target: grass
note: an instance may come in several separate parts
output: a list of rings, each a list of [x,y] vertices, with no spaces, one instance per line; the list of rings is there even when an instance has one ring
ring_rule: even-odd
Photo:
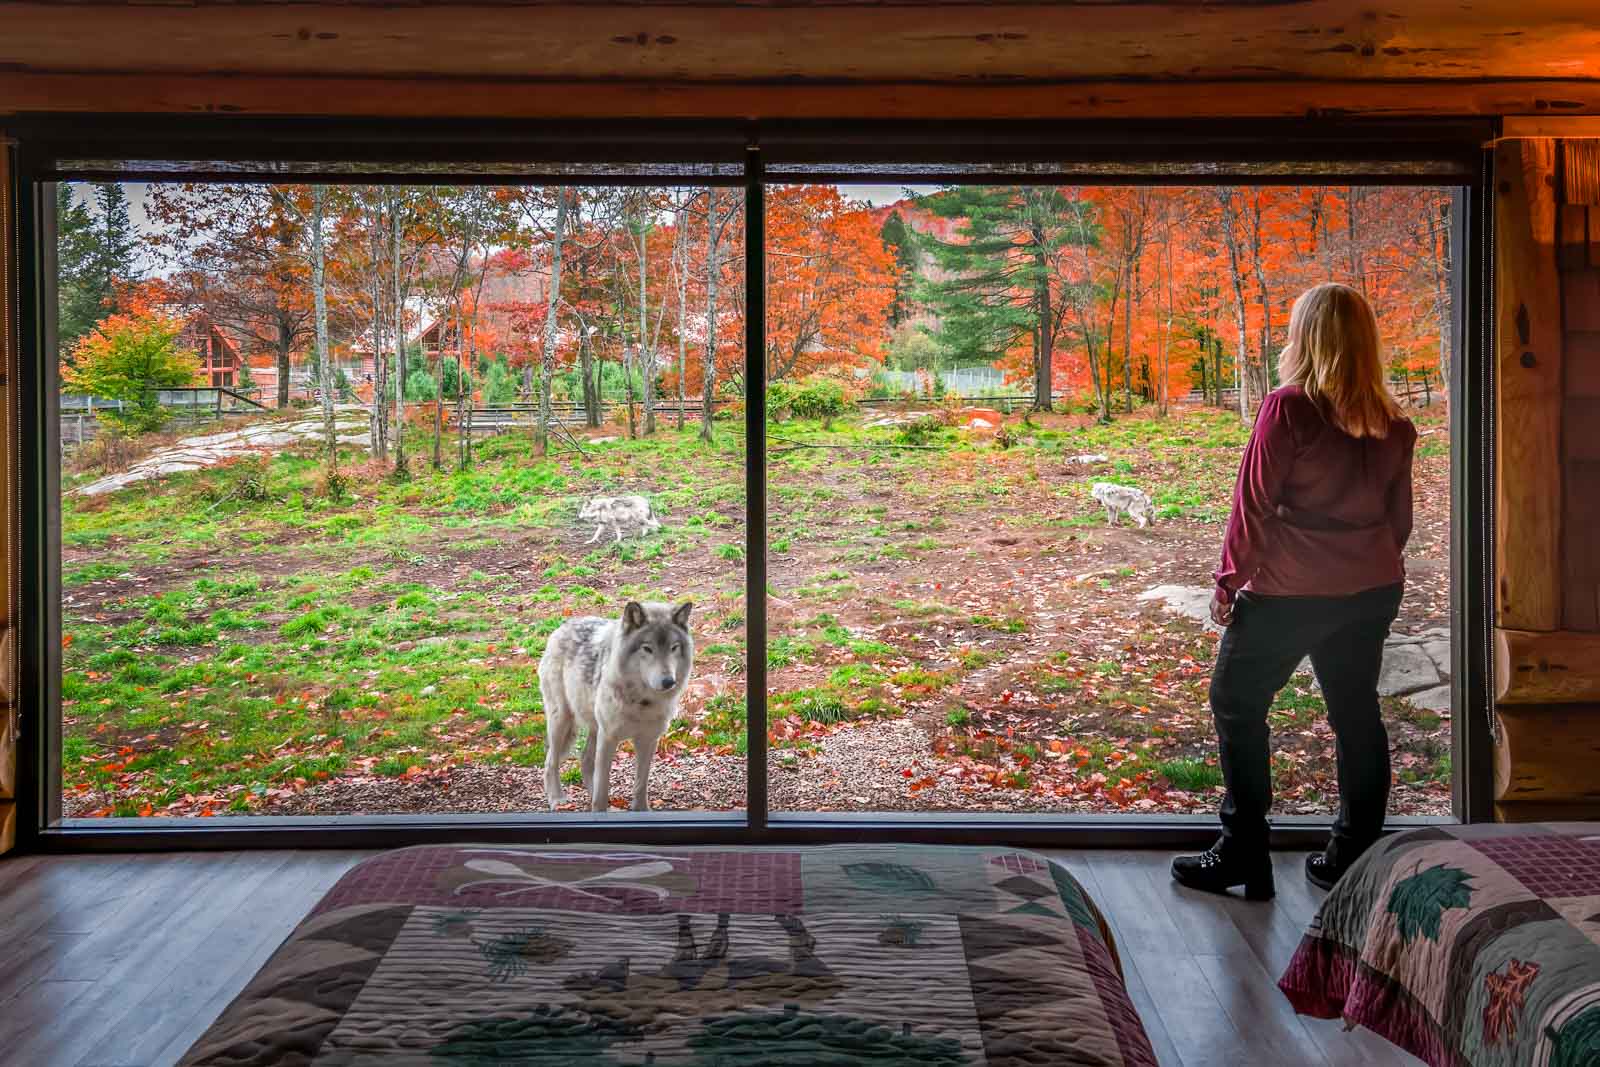
[[[1179,758],[1159,762],[1154,769],[1176,789],[1193,793],[1208,792],[1223,784],[1221,768],[1200,758]]]
[[[699,674],[737,679],[745,652],[742,442],[729,431],[705,445],[693,429],[589,446],[586,455],[535,456],[525,434],[480,441],[471,471],[435,471],[422,462],[401,482],[355,469],[349,496],[331,500],[315,493],[320,464],[306,455],[279,455],[248,474],[204,470],[97,498],[63,498],[63,585],[73,598],[63,620],[63,778],[68,795],[93,796],[97,812],[191,814],[272,810],[269,801],[338,777],[410,776],[466,764],[541,766],[545,726],[536,669],[550,632],[572,614],[614,615],[624,598],[694,600]],[[1117,784],[1158,776],[1176,789],[1205,793],[1216,771],[1200,755],[1210,727],[1184,656],[1202,663],[1210,645],[1147,646],[1142,637],[1077,646],[1077,654],[1028,666],[1016,650],[1050,639],[1020,595],[987,586],[978,595],[941,585],[1001,551],[967,539],[977,515],[986,528],[1046,538],[1036,560],[1049,563],[1098,544],[1104,521],[1086,494],[1100,473],[1072,470],[1063,457],[1094,451],[1113,455],[1110,477],[1150,485],[1164,520],[1215,525],[1224,517],[1244,430],[1233,417],[1200,412],[1165,421],[1140,417],[1074,427],[1040,423],[1004,452],[938,424],[910,432],[933,451],[886,449],[905,434],[843,418],[832,425],[785,422],[786,439],[858,447],[795,450],[770,457],[772,553],[787,561],[772,571],[771,722],[791,718],[816,731],[773,741],[791,759],[815,748],[816,734],[902,714],[957,732],[971,751],[1009,758],[1003,788],[1038,789],[1050,778],[1046,741],[1086,718],[1073,771]],[[646,491],[668,522],[660,535],[591,547],[574,515],[587,495]],[[744,700],[723,691],[675,722],[667,742],[688,751],[738,756],[747,748]],[[1272,724],[1287,733],[1316,726],[1325,714],[1317,695],[1290,689],[1272,707]],[[1096,578],[1121,591],[1160,580],[1155,563],[1111,557]],[[1427,759],[1396,774],[1434,782],[1449,753],[1418,750]],[[1003,747],[972,737],[980,726],[1017,732]],[[1445,726],[1437,716],[1407,712],[1409,725],[1430,733]],[[1002,686],[1020,688],[1035,704],[997,705]],[[1160,723],[1183,714],[1197,724],[1179,740]]]

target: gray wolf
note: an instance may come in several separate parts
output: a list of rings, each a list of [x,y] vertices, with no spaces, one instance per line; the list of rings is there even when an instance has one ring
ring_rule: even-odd
[[[1135,488],[1109,483],[1100,482],[1093,485],[1092,497],[1104,507],[1110,524],[1116,524],[1119,514],[1128,514],[1141,529],[1154,522],[1154,509],[1150,498],[1143,492]]]
[[[631,809],[649,811],[648,789],[650,770],[657,743],[676,714],[679,698],[692,672],[694,647],[688,624],[692,604],[627,603],[619,620],[585,616],[568,620],[552,634],[539,664],[539,677],[548,731],[544,779],[546,798],[553,811],[566,801],[559,770],[580,725],[588,734],[579,760],[594,812],[608,811],[609,771],[620,741],[632,740],[637,768]]]
[[[591,544],[597,541],[608,525],[614,533],[614,543],[621,543],[624,525],[638,527],[641,536],[660,530],[661,524],[653,515],[651,504],[645,497],[636,494],[617,497],[596,497],[584,504],[579,514],[580,520],[596,522],[596,530],[587,543]]]

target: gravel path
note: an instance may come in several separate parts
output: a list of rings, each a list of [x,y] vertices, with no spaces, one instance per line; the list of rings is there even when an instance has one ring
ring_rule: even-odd
[[[1058,796],[1044,791],[997,788],[940,773],[941,766],[926,759],[929,737],[923,728],[909,719],[888,719],[843,728],[825,737],[819,754],[799,757],[789,750],[775,750],[769,758],[770,810],[786,812],[966,812],[1107,813],[1104,800]],[[312,786],[254,809],[251,813],[279,815],[487,813],[544,812],[542,769],[512,765],[465,765],[404,778],[343,778]],[[745,783],[745,758],[696,754],[658,757],[653,768],[652,797],[656,810],[726,811],[742,809]],[[1435,792],[1396,785],[1391,797],[1391,812],[1448,816],[1450,803]],[[1172,801],[1154,807],[1129,809],[1128,814],[1209,813],[1216,803],[1211,796],[1171,794]],[[631,798],[633,758],[623,752],[612,767],[612,798]],[[1330,797],[1316,804],[1279,805],[1278,814],[1322,814],[1337,801]],[[568,812],[587,811],[588,794],[580,786],[569,786]],[[932,778],[934,783],[912,791],[912,785]]]

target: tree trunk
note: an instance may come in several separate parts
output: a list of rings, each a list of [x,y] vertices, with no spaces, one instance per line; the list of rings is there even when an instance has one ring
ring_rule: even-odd
[[[371,421],[372,455],[381,462],[388,459],[387,355],[383,352],[381,292],[381,213],[375,213],[369,223],[370,229],[369,240],[371,264],[372,338],[373,368]]]
[[[390,264],[393,341],[396,361],[394,438],[395,474],[403,477],[408,471],[404,448],[404,402],[406,371],[406,355],[403,316],[404,302],[401,281],[399,206],[391,191],[388,195],[390,227]]]
[[[586,333],[579,339],[580,372],[586,425],[592,428],[600,427],[601,417],[599,390],[595,378],[594,361],[589,339]],[[586,328],[580,323],[580,329]]]
[[[702,424],[699,437],[709,443],[713,433],[712,419],[715,381],[715,361],[717,345],[717,305],[720,270],[719,255],[719,234],[717,225],[718,189],[712,188],[709,192],[707,254],[707,314],[705,348],[703,357]],[[748,387],[763,388],[766,383],[755,383]]]
[[[458,452],[458,470],[465,470],[470,462],[470,435],[467,413],[470,402],[469,360],[458,352],[457,358],[458,378],[457,412]]]
[[[686,396],[685,389],[686,359],[686,338],[685,334],[688,276],[688,211],[686,205],[678,210],[676,242],[677,262],[677,286],[678,304],[677,337],[678,356],[677,369],[677,404],[675,424],[676,429],[681,431],[684,425]]]
[[[335,425],[334,378],[329,348],[325,250],[323,229],[327,191],[324,185],[313,185],[312,190],[312,207],[310,223],[312,251],[311,279],[313,292],[315,321],[315,348],[319,369],[326,454],[326,469],[331,483],[337,471],[337,437]]]
[[[631,441],[639,436],[633,373],[638,361],[638,355],[636,349],[625,345],[622,363],[623,369],[625,407],[627,414],[627,436]]]
[[[1045,234],[1036,233],[1034,252],[1035,264],[1039,274],[1036,299],[1039,315],[1039,343],[1037,350],[1035,388],[1035,410],[1052,411],[1053,374],[1052,369],[1053,357],[1052,346],[1053,336],[1048,266],[1044,244]]]
[[[1124,412],[1131,414],[1133,409],[1132,399],[1133,393],[1133,362],[1132,339],[1133,308],[1137,286],[1137,261],[1135,261],[1129,276],[1129,286],[1124,305],[1124,385],[1125,389]]]
[[[1259,343],[1260,362],[1256,378],[1257,394],[1264,397],[1270,390],[1274,374],[1271,365],[1271,336],[1272,324],[1270,291],[1264,270],[1261,225],[1261,212],[1260,193],[1257,189],[1253,213],[1252,231],[1253,271],[1257,286],[1262,315]]]
[[[1452,312],[1451,276],[1453,272],[1451,237],[1451,196],[1447,193],[1439,202],[1436,209],[1428,210],[1428,229],[1435,276],[1435,312],[1437,317],[1439,334],[1439,367],[1442,384],[1447,396],[1452,374],[1452,361],[1455,344],[1455,318]]]
[[[648,333],[648,294],[647,281],[648,259],[648,221],[641,215],[638,225],[639,326],[639,359],[642,382],[643,432],[647,435],[653,434],[656,430],[654,375],[655,354],[653,342]],[[641,203],[646,199],[641,191],[640,197]]]
[[[1170,410],[1170,347],[1172,342],[1173,314],[1172,236],[1169,217],[1169,226],[1165,245],[1166,259],[1165,281],[1166,297],[1166,313],[1158,364],[1159,380],[1156,384],[1160,415],[1167,416]],[[1202,355],[1202,370],[1204,364]]]
[[[281,410],[286,410],[289,406],[290,370],[293,335],[291,327],[281,315],[279,319],[276,352],[277,380],[277,407]]]
[[[538,422],[535,445],[536,455],[547,455],[552,414],[552,392],[555,363],[555,350],[558,338],[557,312],[561,279],[563,240],[567,211],[567,195],[564,187],[558,187],[557,211],[551,251],[551,272],[547,295],[547,305],[540,365],[540,392]]]
[[[1251,417],[1245,368],[1249,361],[1248,336],[1243,285],[1243,270],[1237,232],[1234,225],[1236,220],[1232,189],[1222,189],[1217,193],[1223,209],[1222,225],[1229,257],[1229,270],[1234,296],[1235,320],[1238,348],[1235,370],[1240,418],[1249,422]]]
[[[444,396],[443,365],[444,367],[443,347],[441,342],[439,357],[435,360],[436,392],[433,423],[432,464],[435,470],[442,469],[442,435],[443,421],[442,416]]]

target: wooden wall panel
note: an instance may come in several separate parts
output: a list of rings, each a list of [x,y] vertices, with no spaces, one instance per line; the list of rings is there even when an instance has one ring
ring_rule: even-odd
[[[1600,262],[1592,258],[1589,238],[1592,220],[1600,214],[1600,138],[1562,140],[1561,145],[1561,248],[1559,258],[1563,292],[1564,365],[1563,444],[1563,577],[1562,624],[1566,630],[1600,632]],[[1594,662],[1590,673],[1600,679],[1600,662]]]
[[[1592,818],[1600,811],[1600,776],[1594,769],[1600,766],[1600,704],[1500,708],[1498,715],[1503,744],[1498,745],[1495,772],[1497,812],[1508,821],[1542,820],[1553,817]]]
[[[1600,817],[1600,137],[1585,129],[1580,137],[1504,141],[1497,153],[1497,169],[1523,197],[1514,199],[1502,183],[1497,225],[1499,283],[1497,297],[1500,390],[1497,559],[1498,624],[1494,670],[1499,731],[1495,772],[1496,814],[1507,821]],[[1515,213],[1519,198],[1531,204],[1525,217]]]
[[[1498,629],[1494,663],[1496,700],[1499,705],[1540,705],[1581,702],[1600,704],[1600,632],[1533,632]]]
[[[1497,477],[1497,624],[1518,630],[1555,630],[1560,622],[1562,356],[1561,297],[1556,260],[1557,202],[1555,184],[1557,143],[1551,138],[1501,142],[1496,155],[1496,284],[1498,373]]]

